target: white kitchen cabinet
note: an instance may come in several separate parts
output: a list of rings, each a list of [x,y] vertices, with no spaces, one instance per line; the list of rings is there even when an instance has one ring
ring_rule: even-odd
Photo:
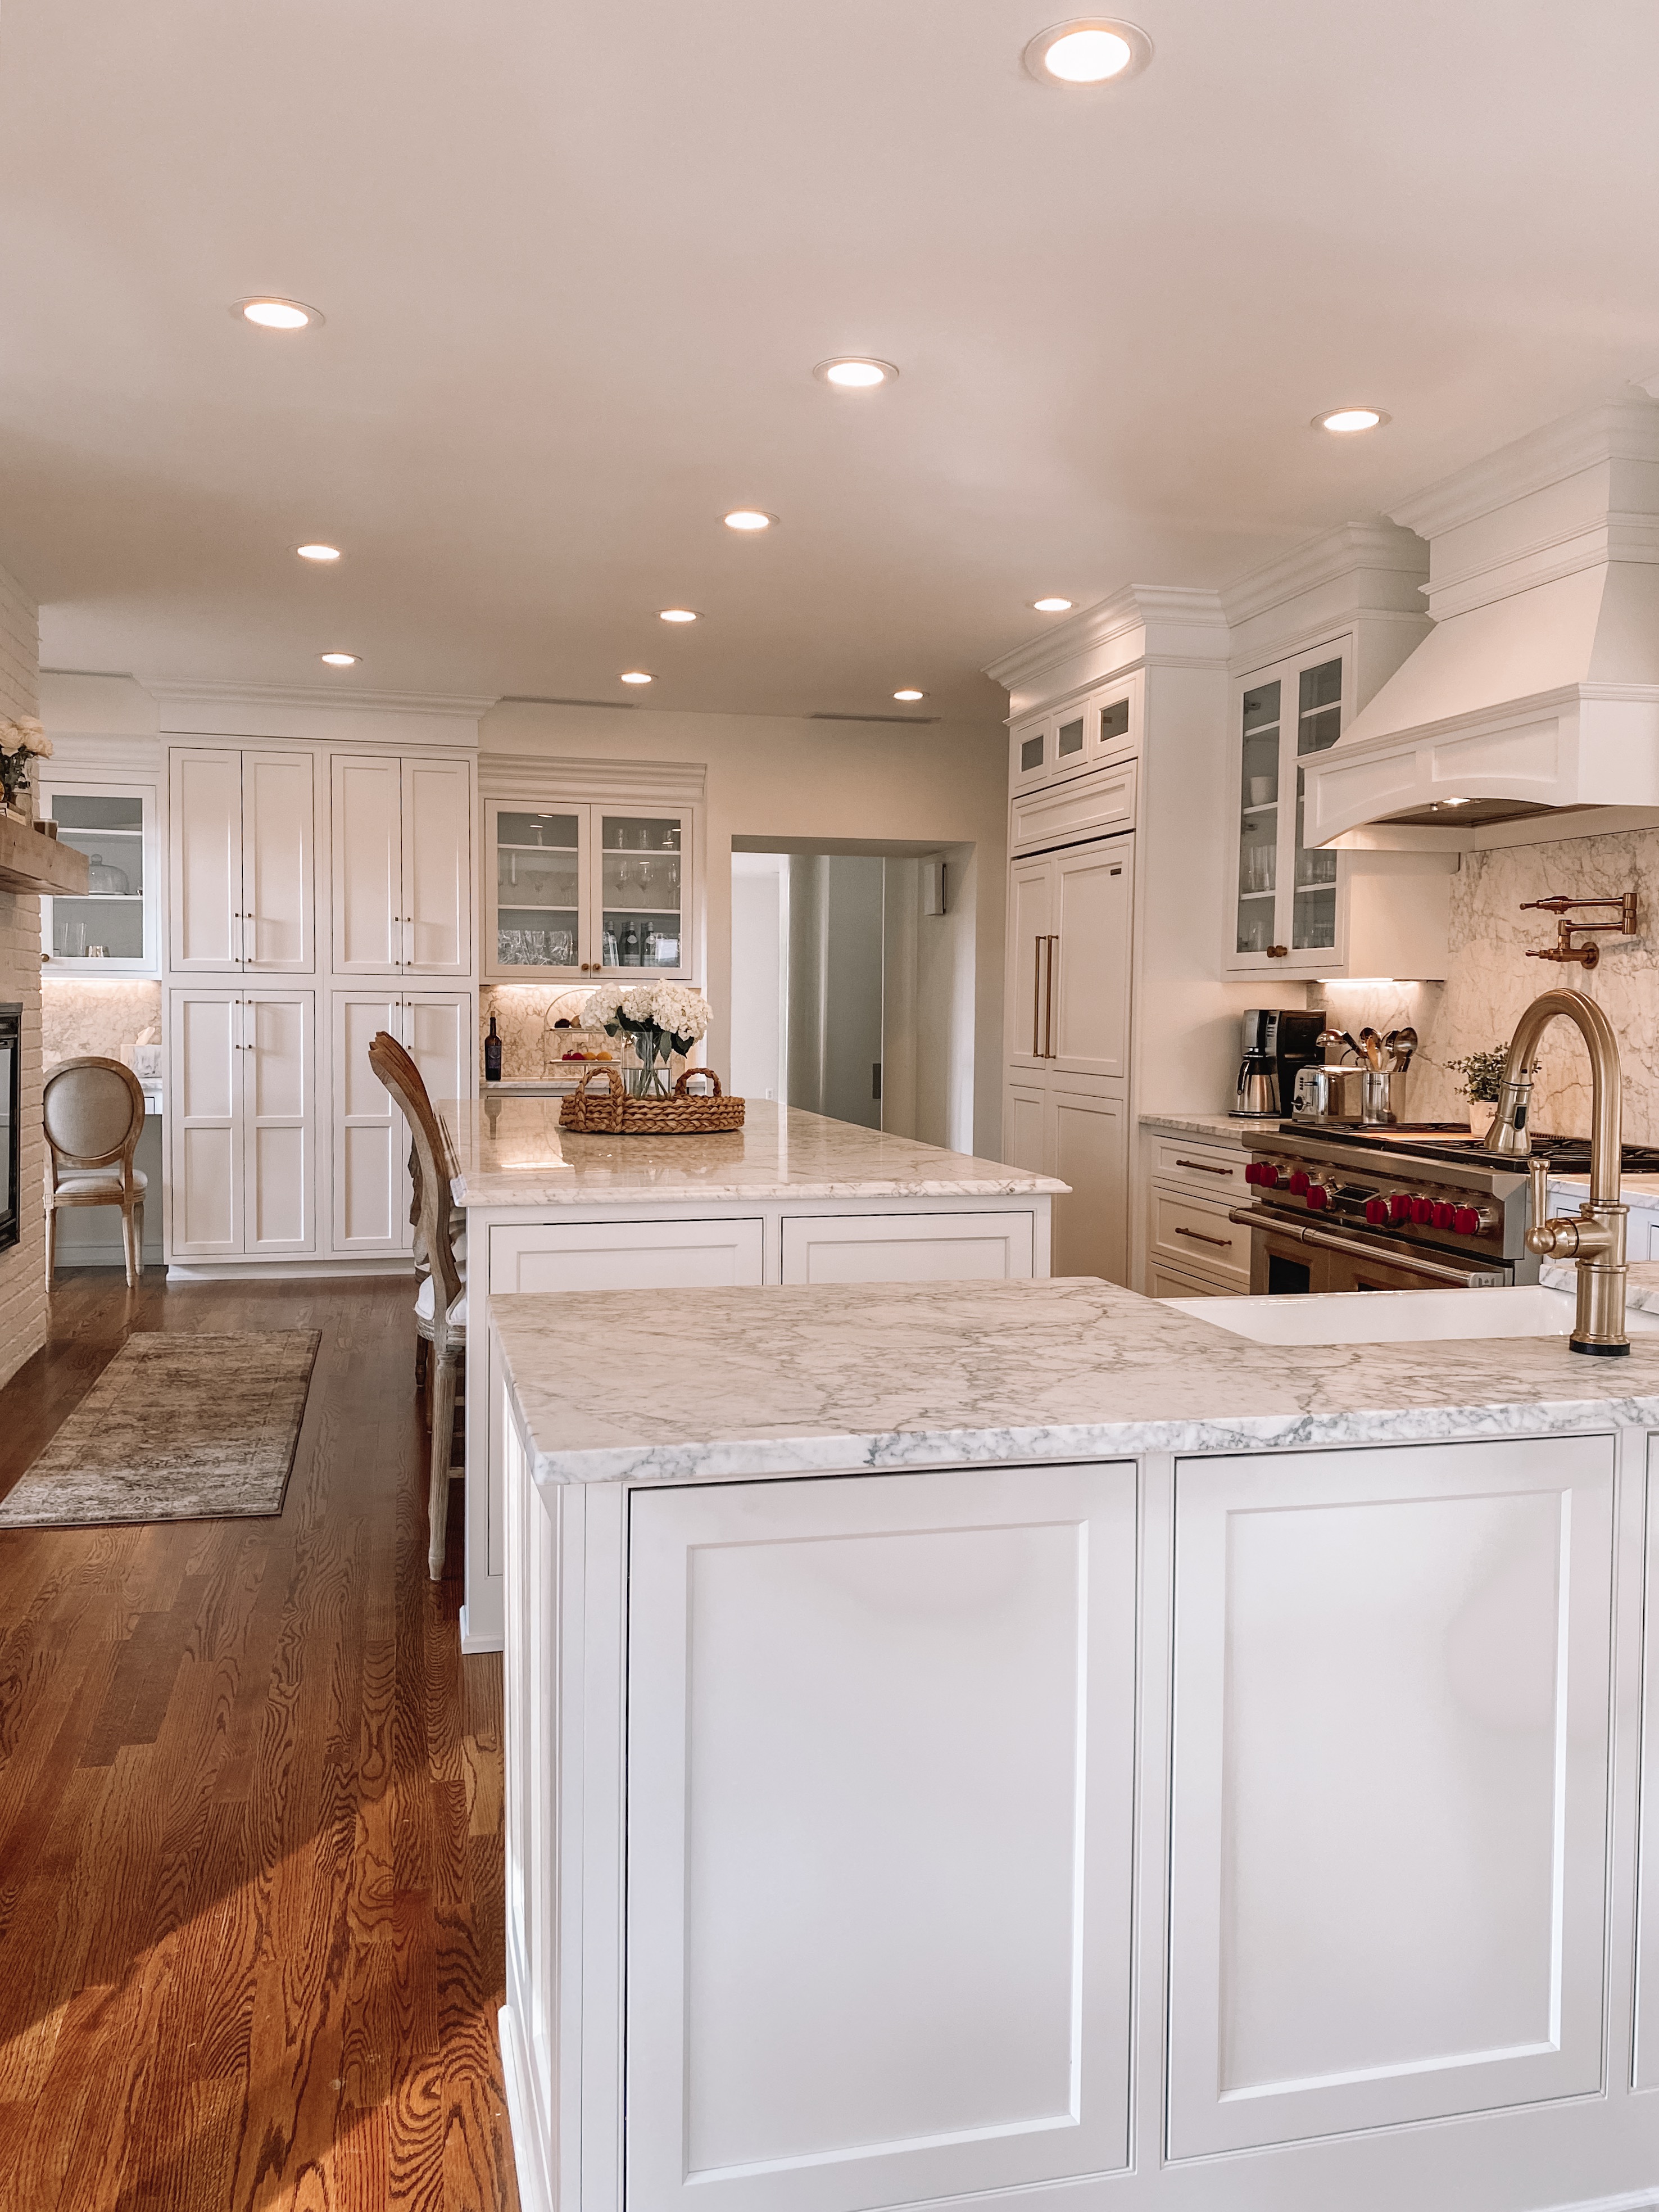
[[[1607,1436],[1556,1437],[1181,1461],[1176,1469],[1172,1846],[1170,1901],[1169,2150],[1180,2160],[1596,2094],[1602,2084],[1614,1441]]]
[[[1210,1144],[1188,1135],[1144,1130],[1142,1137],[1149,1295],[1175,1297],[1200,1294],[1237,1295],[1249,1292],[1250,1241],[1249,1230],[1230,1219],[1231,1210],[1248,1205],[1251,1194],[1243,1177],[1250,1154],[1243,1146]],[[1172,1268],[1188,1279],[1164,1291],[1155,1286]]]
[[[1136,750],[1140,741],[1140,685],[1139,677],[1133,675],[1044,713],[1020,721],[1012,727],[1010,740],[1010,790],[1012,797],[1084,773]]]
[[[629,1541],[625,2198],[635,2206],[848,2212],[1125,2170],[1129,2161],[1130,1917],[1135,1730],[1135,1470],[1120,1463],[652,1489],[632,1497]],[[558,1608],[538,1589],[527,1611],[552,1620]]]
[[[204,986],[173,989],[169,994],[167,1133],[170,1160],[168,1257],[182,1260],[304,1257],[316,1251],[316,1165],[315,993],[310,990],[247,989]]]
[[[536,809],[495,798],[484,808],[487,974],[507,980],[562,979],[614,970],[655,977],[690,976],[692,967],[694,811],[632,799]]]
[[[471,970],[471,770],[467,762],[336,754],[331,761],[331,852],[333,966],[336,973],[466,975]]]
[[[332,994],[331,1156],[332,1249],[337,1257],[389,1255],[412,1250],[408,1132],[400,1110],[369,1066],[367,1052],[374,1035],[384,1030],[410,1051],[434,1100],[471,1095],[477,1048],[475,1004],[471,994],[359,989]]]
[[[169,874],[167,968],[173,973],[221,971],[307,974],[315,970],[315,783],[313,758],[308,752],[175,747],[169,758]]]
[[[984,1214],[954,1212],[915,1215],[826,1216],[790,1215],[782,1223],[782,1281],[786,1284],[816,1284],[1028,1279],[1034,1274],[1035,1217],[1000,1211]]]
[[[1133,902],[1133,838],[1127,835],[1078,844],[1011,863],[1006,1008],[1006,1059],[1010,1070],[1054,1072],[1121,1080],[1127,1075]]]
[[[92,975],[155,975],[160,964],[155,785],[42,776],[38,801],[40,818],[56,823],[60,841],[86,855],[90,864],[89,891],[82,896],[47,896],[41,897],[42,955],[58,972]]]
[[[1644,1582],[1644,1635],[1643,1736],[1641,1763],[1638,1928],[1633,2083],[1645,2091],[1659,2087],[1659,1448],[1651,1434],[1647,1439],[1644,1475],[1646,1552]]]
[[[1004,1091],[1004,1155],[1012,1165],[1054,1177],[1068,1185],[1068,1192],[1052,1200],[1051,1271],[1056,1276],[1095,1276],[1117,1282],[1126,1282],[1129,1261],[1128,1212],[1128,1105],[1124,1085],[1047,1073],[1011,1078]]]

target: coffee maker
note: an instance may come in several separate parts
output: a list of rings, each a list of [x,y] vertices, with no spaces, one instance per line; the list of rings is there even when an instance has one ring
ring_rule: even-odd
[[[1241,1042],[1243,1054],[1231,1117],[1253,1121],[1277,1120],[1290,1115],[1298,1071],[1323,1057],[1317,1041],[1327,1024],[1324,1013],[1259,1008],[1243,1016]]]

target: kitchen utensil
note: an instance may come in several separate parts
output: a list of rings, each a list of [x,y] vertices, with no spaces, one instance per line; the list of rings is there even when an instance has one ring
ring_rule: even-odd
[[[1382,1038],[1374,1027],[1368,1025],[1360,1030],[1359,1042],[1369,1070],[1375,1074],[1382,1072]]]

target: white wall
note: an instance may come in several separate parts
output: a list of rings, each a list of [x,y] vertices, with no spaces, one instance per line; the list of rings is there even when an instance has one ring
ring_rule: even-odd
[[[735,1095],[781,1100],[787,1097],[787,1072],[786,1050],[787,999],[784,938],[789,908],[789,859],[786,854],[732,854],[730,1086]]]
[[[971,1021],[960,994],[952,1002],[952,1024],[974,1037],[973,1125],[952,1140],[994,1158],[1000,1152],[1000,1036],[1006,806],[1006,736],[989,696],[985,723],[904,726],[505,702],[486,714],[480,731],[483,757],[701,763],[707,767],[707,972],[701,976],[715,1015],[704,1057],[724,1073],[732,1061],[732,838],[792,842],[861,839],[929,848],[972,846],[975,858],[967,866],[973,958],[957,963],[957,994],[971,993]]]

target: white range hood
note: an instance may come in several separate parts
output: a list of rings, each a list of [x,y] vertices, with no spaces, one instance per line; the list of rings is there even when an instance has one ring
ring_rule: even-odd
[[[1429,608],[1435,626],[1328,752],[1306,761],[1307,842],[1353,847],[1488,846],[1586,834],[1659,821],[1659,404],[1632,402],[1592,410],[1516,442],[1395,509],[1392,519],[1430,539]]]

